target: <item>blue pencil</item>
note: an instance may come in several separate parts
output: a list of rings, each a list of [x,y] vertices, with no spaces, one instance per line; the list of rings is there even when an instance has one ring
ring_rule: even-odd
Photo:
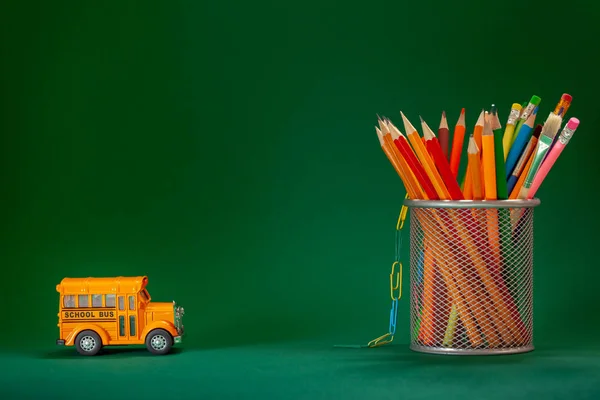
[[[537,107],[522,126],[509,151],[505,164],[506,178],[508,180],[512,173],[526,146],[530,139],[537,112]]]

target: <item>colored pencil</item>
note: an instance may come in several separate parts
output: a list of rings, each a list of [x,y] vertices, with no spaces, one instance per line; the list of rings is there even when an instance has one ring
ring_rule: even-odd
[[[576,118],[571,118],[561,133],[556,143],[549,152],[546,158],[543,162],[534,178],[528,193],[527,199],[532,199],[554,164],[562,152],[569,142],[572,136],[578,127],[580,121]]]
[[[496,183],[496,188],[497,198],[500,200],[504,200],[508,198],[508,194],[507,183],[505,177],[505,164],[502,141],[502,127],[497,112],[497,107],[492,104],[491,111],[491,119],[490,119],[494,137],[494,155],[495,161]]]
[[[391,139],[390,135],[383,135],[380,129],[376,127],[376,132],[381,146],[388,159],[400,177],[410,198],[415,199],[423,198],[423,193],[415,180],[411,175],[406,164],[397,152],[396,148],[390,140],[386,140],[386,137]]]
[[[439,144],[444,155],[448,163],[450,158],[449,151],[449,129],[448,125],[445,111],[443,111],[440,123],[438,130]]]
[[[489,118],[484,121],[484,127],[482,137],[482,146],[483,150],[482,157],[482,162],[484,178],[484,191],[486,200],[497,200],[496,187],[496,177],[495,166],[496,162],[494,152],[494,137]]]
[[[531,136],[531,134],[534,124],[537,112],[534,110],[529,116],[527,120],[521,127],[511,147],[508,155],[506,160],[505,169],[505,179],[508,179],[512,173],[515,167]]]
[[[472,134],[469,139],[467,151],[468,155],[469,168],[473,191],[473,200],[482,200],[483,198],[480,173],[481,169],[480,152],[474,138]]]
[[[417,180],[421,185],[426,195],[426,198],[432,200],[438,199],[437,194],[426,172],[414,153],[407,139],[393,123],[389,119],[384,121],[384,123],[391,135],[394,142],[402,155],[406,160],[411,169],[415,175]]]
[[[427,143],[427,148],[433,159],[440,175],[450,195],[450,200],[463,200],[464,198],[459,186],[450,169],[448,161],[438,140],[433,132],[423,119],[420,117],[423,133],[423,137]]]
[[[554,113],[550,113],[544,124],[533,156],[534,156],[533,162],[517,198],[522,199],[526,199],[528,195],[528,191],[532,184],[534,178],[540,167],[542,162],[552,143],[555,136],[560,128],[562,122],[562,118]]]
[[[515,131],[513,137],[513,143],[518,135],[520,130],[522,126],[527,120],[532,112],[538,107],[542,99],[534,94],[525,108],[523,109],[515,127]],[[512,142],[511,145],[512,147]]]
[[[517,199],[523,184],[528,173],[531,167],[531,165],[533,161],[533,151],[532,153],[528,158],[526,163],[525,166],[521,172],[517,181],[510,193],[509,198],[510,200]]]
[[[406,134],[414,149],[416,154],[430,179],[440,200],[449,200],[451,197],[440,175],[437,170],[433,161],[429,155],[427,150],[421,138],[414,127],[402,112],[400,112],[404,123]]]
[[[478,149],[481,151],[482,147],[482,135],[484,126],[485,112],[486,111],[482,110],[478,118],[473,131],[473,136]]]
[[[506,125],[502,141],[503,147],[503,156],[505,161],[508,154],[513,141],[514,132],[517,121],[520,116],[522,110],[522,106],[518,103],[514,103],[511,108]]]
[[[542,128],[542,124],[538,124],[535,129],[533,134],[528,143],[525,149],[522,153],[511,174],[508,179],[507,186],[509,192],[512,192],[528,161],[531,155],[535,149],[537,145],[539,136],[541,133]]]
[[[455,126],[453,136],[453,141],[451,150],[450,167],[453,174],[456,179],[458,178],[458,174],[460,163],[461,156],[463,151],[463,147],[464,137],[466,129],[465,120],[465,110],[466,109],[462,108],[459,118]]]
[[[468,163],[464,178],[464,188],[463,190],[464,198],[469,200],[473,200],[473,190],[472,179],[470,171],[469,163]]]
[[[564,119],[567,112],[571,104],[572,100],[572,96],[566,93],[564,93],[555,108],[554,113],[558,116],[562,117]]]

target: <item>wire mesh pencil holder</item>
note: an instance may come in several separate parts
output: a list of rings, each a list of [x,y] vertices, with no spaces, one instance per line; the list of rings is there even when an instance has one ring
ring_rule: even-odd
[[[411,350],[439,354],[484,355],[528,352],[533,350],[533,210],[540,200],[459,201],[404,200],[410,211],[410,288]]]

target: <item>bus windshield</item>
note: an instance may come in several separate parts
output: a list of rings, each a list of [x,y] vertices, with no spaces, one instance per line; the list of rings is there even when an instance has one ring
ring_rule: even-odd
[[[149,301],[150,297],[146,289],[145,289],[140,292],[140,293],[142,297],[145,301]]]

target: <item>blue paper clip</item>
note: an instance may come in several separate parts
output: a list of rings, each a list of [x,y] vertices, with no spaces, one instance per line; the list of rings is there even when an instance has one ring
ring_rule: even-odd
[[[389,334],[394,335],[396,330],[397,314],[398,303],[398,299],[396,299],[392,301],[392,306],[390,311],[390,315]]]

